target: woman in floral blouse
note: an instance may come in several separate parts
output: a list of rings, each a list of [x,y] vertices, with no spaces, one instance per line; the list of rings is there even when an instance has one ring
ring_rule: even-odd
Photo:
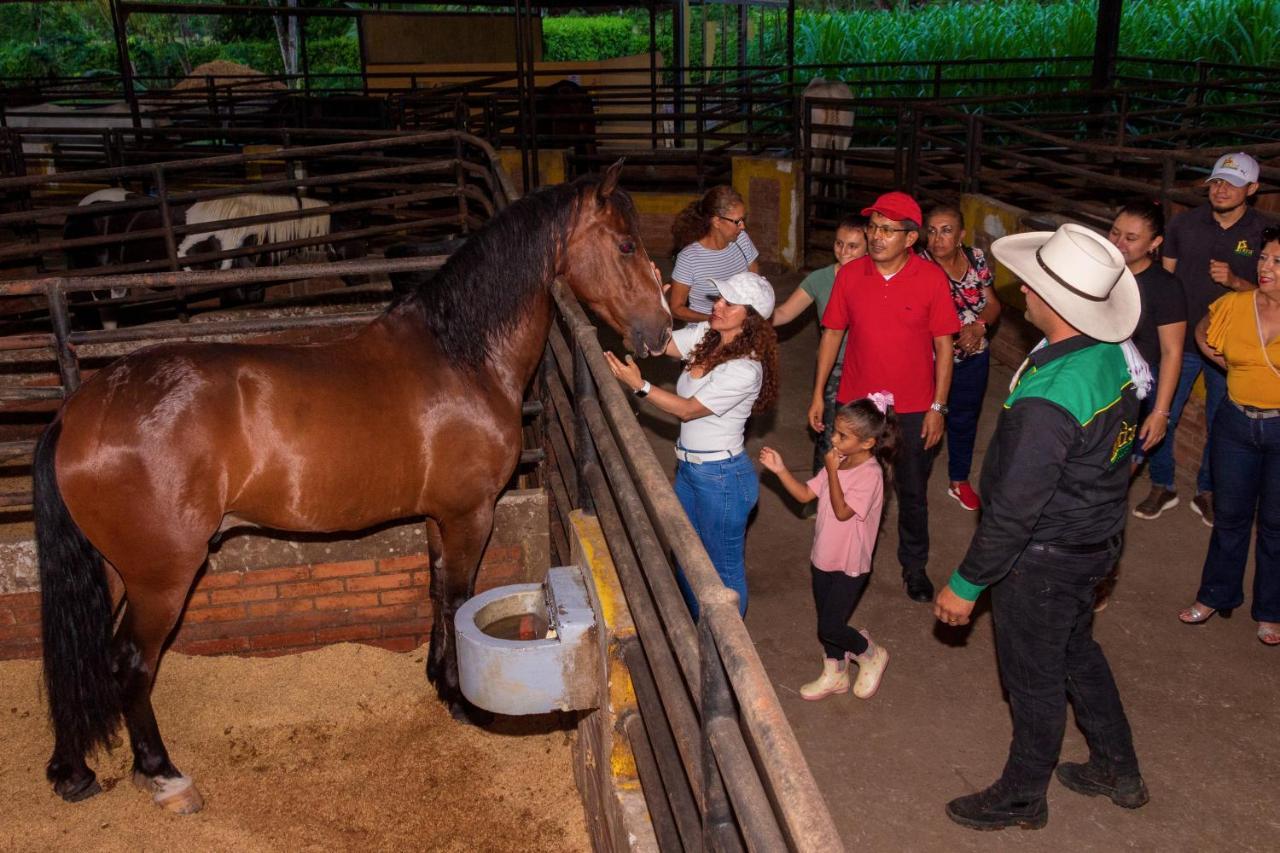
[[[931,209],[925,218],[926,247],[922,255],[938,264],[948,277],[956,310],[962,325],[954,346],[954,370],[948,401],[946,424],[949,466],[949,494],[967,510],[978,510],[980,502],[969,481],[978,420],[989,374],[988,329],[998,318],[1001,307],[993,288],[993,279],[982,250],[963,245],[965,231],[961,212],[952,206],[940,205]]]

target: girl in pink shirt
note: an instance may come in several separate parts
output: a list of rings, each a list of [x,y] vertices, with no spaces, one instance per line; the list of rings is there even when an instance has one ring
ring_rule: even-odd
[[[858,673],[852,689],[856,697],[867,699],[875,694],[889,658],[887,650],[873,642],[867,632],[852,629],[847,623],[868,581],[882,512],[885,484],[891,473],[890,465],[899,442],[899,431],[891,393],[879,392],[839,408],[836,414],[831,450],[825,455],[824,470],[805,483],[789,473],[781,456],[773,448],[761,448],[760,460],[764,467],[776,474],[789,493],[802,503],[818,500],[817,524],[811,554],[811,571],[819,634],[825,653],[822,675],[799,690],[804,699],[817,700],[850,690],[848,661],[858,663]]]

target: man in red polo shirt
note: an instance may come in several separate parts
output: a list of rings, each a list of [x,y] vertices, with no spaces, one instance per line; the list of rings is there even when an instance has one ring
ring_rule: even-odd
[[[824,329],[818,353],[814,392],[808,415],[811,428],[821,430],[823,388],[834,365],[842,338],[848,330],[848,340],[837,398],[842,405],[885,389],[892,393],[903,437],[894,466],[894,483],[898,499],[899,559],[908,596],[918,602],[931,602],[935,592],[926,572],[929,550],[927,486],[932,461],[943,433],[952,368],[953,337],[960,329],[946,276],[937,265],[922,259],[911,249],[919,237],[922,220],[920,206],[905,192],[889,192],[861,212],[870,219],[866,229],[868,254],[841,267],[822,323]]]

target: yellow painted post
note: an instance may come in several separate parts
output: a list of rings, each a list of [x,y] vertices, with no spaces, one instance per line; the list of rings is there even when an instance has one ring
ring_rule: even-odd
[[[799,161],[777,157],[743,156],[732,158],[732,185],[746,202],[749,235],[761,253],[761,261],[794,270],[804,262],[800,247]]]

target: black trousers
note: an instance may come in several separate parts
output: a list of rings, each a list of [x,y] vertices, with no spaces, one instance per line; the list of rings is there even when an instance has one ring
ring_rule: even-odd
[[[1092,554],[1065,553],[1048,546],[1031,545],[1023,552],[1008,575],[991,589],[999,671],[1010,700],[1013,719],[1013,739],[1002,779],[1023,794],[1039,797],[1045,793],[1061,750],[1069,697],[1093,758],[1123,774],[1139,772],[1130,729],[1111,670],[1100,646],[1092,638],[1094,590],[1115,563],[1120,549],[1119,541]]]
[[[869,572],[853,577],[841,572],[829,572],[820,570],[811,565],[812,586],[818,621],[818,636],[824,647],[825,656],[830,659],[843,660],[846,651],[856,655],[864,653],[869,646],[862,634],[847,624],[868,582]]]
[[[926,450],[921,435],[925,412],[898,415],[902,438],[893,474],[895,491],[898,501],[898,530],[899,534],[898,557],[904,576],[925,571],[929,556],[929,541],[927,487],[932,465],[940,444]]]

